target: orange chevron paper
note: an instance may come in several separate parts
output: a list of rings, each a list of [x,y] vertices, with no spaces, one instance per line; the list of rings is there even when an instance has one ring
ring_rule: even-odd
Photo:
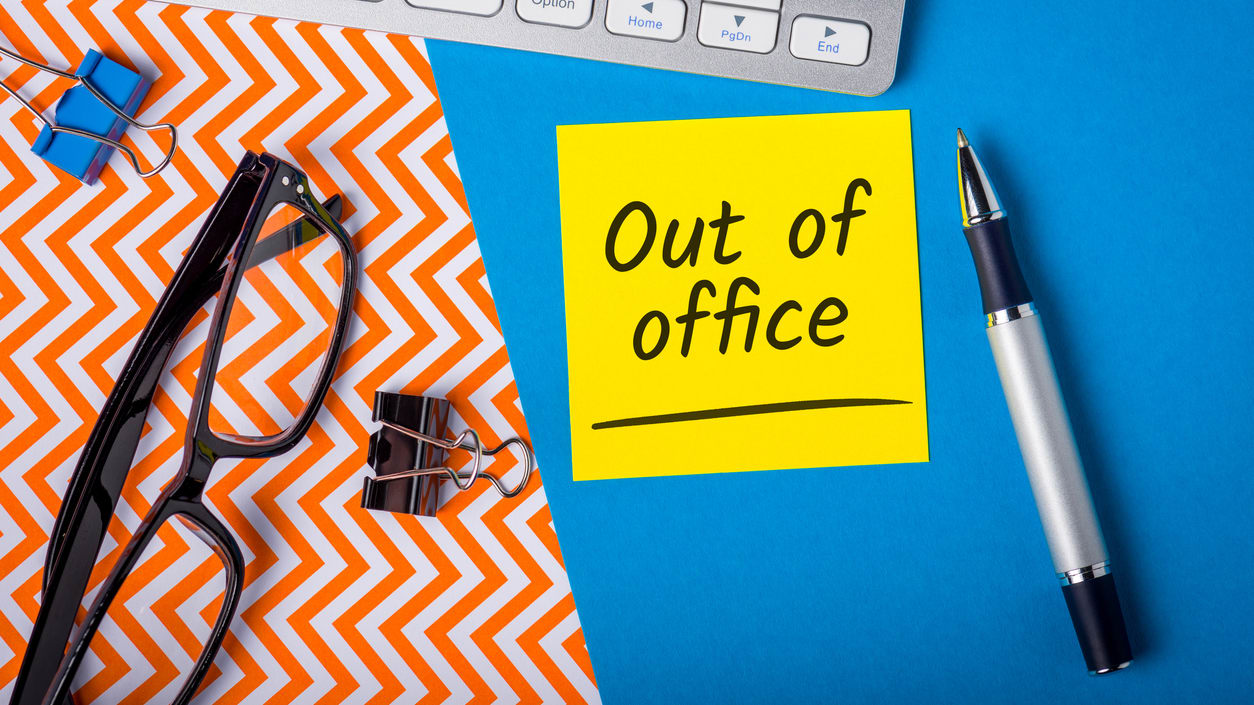
[[[245,149],[272,152],[304,169],[319,195],[345,194],[345,227],[355,238],[363,269],[355,316],[335,384],[308,438],[288,454],[268,461],[218,464],[206,499],[239,539],[247,563],[241,607],[198,703],[579,703],[599,700],[544,494],[537,477],[518,499],[504,502],[485,484],[450,497],[436,520],[367,512],[359,504],[373,392],[382,389],[445,396],[490,445],[526,429],[423,43],[418,39],[126,0],[6,1],[0,7],[0,39],[23,55],[71,67],[92,47],[156,80],[139,118],[172,121],[180,127],[179,150],[171,166],[152,180],[139,179],[116,154],[94,188],[83,186],[30,153],[38,123],[13,100],[0,101],[0,557],[0,699],[7,702],[38,604],[45,546],[68,477],[115,376],[186,247]],[[171,700],[213,620],[221,593],[218,563],[178,530],[161,532],[122,595],[77,682],[79,703],[163,703]],[[107,568],[177,465],[201,349],[190,342],[177,350],[156,398],[100,562]],[[0,76],[43,108],[52,105],[67,83],[1,62]],[[143,133],[131,137],[143,155],[159,155],[166,145]],[[516,459],[504,458],[492,467],[513,482],[521,472]],[[187,336],[203,343],[204,315]]]

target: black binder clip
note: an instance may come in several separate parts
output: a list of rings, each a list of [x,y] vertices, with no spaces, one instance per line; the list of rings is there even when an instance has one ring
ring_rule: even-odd
[[[479,477],[487,478],[501,495],[508,498],[518,495],[527,483],[535,467],[534,455],[524,440],[514,437],[491,449],[484,449],[477,431],[468,429],[450,438],[447,429],[450,403],[439,398],[376,391],[372,418],[383,426],[370,437],[368,461],[377,476],[364,478],[362,508],[434,517],[439,504],[439,492],[444,480],[452,481],[458,491],[469,489]],[[492,456],[511,445],[517,446],[523,455],[524,475],[513,488],[506,487],[500,478],[483,470],[483,456]],[[470,471],[456,471],[446,466],[447,452],[460,449],[472,453],[473,460]]]

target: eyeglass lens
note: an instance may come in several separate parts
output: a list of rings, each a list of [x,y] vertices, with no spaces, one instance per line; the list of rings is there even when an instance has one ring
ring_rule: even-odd
[[[76,701],[81,704],[96,702],[118,702],[122,694],[128,702],[172,702],[204,650],[222,609],[226,583],[226,565],[211,547],[213,541],[192,523],[177,516],[148,529],[154,535],[137,557],[105,614],[99,629],[88,643],[89,650],[74,680]],[[93,577],[94,590],[87,595],[83,606],[90,605],[104,582],[104,572],[115,564],[114,556],[105,556]],[[216,679],[212,670],[200,687]],[[120,554],[125,539],[110,552]]]
[[[291,204],[280,203],[267,215],[257,238],[259,242],[278,232],[280,237],[293,237],[295,247],[272,259],[248,263],[230,312],[212,392],[209,424],[212,432],[264,438],[282,433],[302,414],[310,400],[332,340],[344,283],[343,257],[338,242]],[[300,228],[287,228],[298,221]]]

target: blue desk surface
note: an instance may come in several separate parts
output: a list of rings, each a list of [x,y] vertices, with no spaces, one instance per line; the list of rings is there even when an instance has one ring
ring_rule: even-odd
[[[1103,5],[908,0],[897,81],[883,96],[869,99],[432,41],[430,50],[480,241],[599,685],[606,703],[969,702],[1233,702],[1254,694],[1254,473],[1251,278],[1254,251],[1249,42],[1254,19],[1245,3]],[[559,124],[900,108],[912,110],[932,461],[926,464],[575,483],[571,481],[554,126]],[[1051,339],[1125,604],[1138,661],[1126,672],[1098,679],[1086,674],[1050,561],[986,341],[974,273],[957,220],[954,134],[965,127],[1013,213],[1019,247]]]

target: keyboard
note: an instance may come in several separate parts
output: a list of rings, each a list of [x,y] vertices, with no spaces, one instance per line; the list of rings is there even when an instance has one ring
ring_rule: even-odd
[[[636,65],[863,95],[876,95],[887,89],[895,76],[904,0],[530,0],[162,0],[167,2],[255,14]]]

